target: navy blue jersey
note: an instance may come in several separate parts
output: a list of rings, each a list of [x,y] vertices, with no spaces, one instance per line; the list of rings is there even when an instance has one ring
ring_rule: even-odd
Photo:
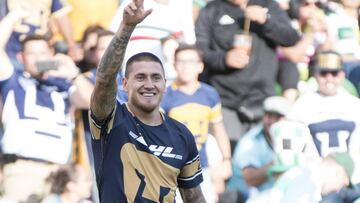
[[[100,151],[102,156],[100,161],[95,161],[96,165],[96,172],[101,202],[106,203],[143,202],[174,202],[177,187],[184,188],[190,188],[198,186],[202,181],[202,175],[199,157],[194,138],[188,129],[182,124],[164,115],[163,116],[163,123],[157,126],[149,126],[143,123],[135,117],[133,115],[124,104],[117,103],[117,106],[106,124],[100,124],[91,114],[91,120],[90,125],[92,133],[94,139],[101,139],[101,145],[93,145],[93,147],[101,147],[93,151]]]

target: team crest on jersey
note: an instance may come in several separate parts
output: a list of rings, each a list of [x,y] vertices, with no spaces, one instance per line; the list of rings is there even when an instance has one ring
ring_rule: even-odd
[[[135,134],[134,132],[130,131],[129,130],[129,135],[133,138],[138,142],[147,147],[154,155],[159,157],[160,156],[168,158],[172,158],[180,160],[182,160],[182,155],[175,154],[171,153],[173,149],[173,147],[169,147],[157,145],[148,145],[143,137]]]

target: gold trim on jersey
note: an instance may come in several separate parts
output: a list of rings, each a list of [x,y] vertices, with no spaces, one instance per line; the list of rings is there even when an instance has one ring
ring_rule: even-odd
[[[196,157],[191,161],[187,163],[186,164],[181,171],[180,176],[179,174],[179,179],[187,179],[192,177],[200,173],[198,172],[201,172],[201,169],[199,155]]]
[[[91,115],[91,110],[89,110],[89,115],[88,113],[89,118],[89,122],[91,134],[93,139],[98,140],[100,139],[101,131],[101,126],[100,126],[92,119],[90,113]],[[108,129],[107,128],[107,133],[111,133],[110,132],[113,127],[114,120],[115,114],[117,107],[117,105],[115,105],[115,107],[112,113],[111,118],[107,125]]]
[[[218,104],[214,106],[211,110],[210,121],[212,123],[217,123],[222,121],[223,120],[222,113],[222,107],[220,103],[218,103]]]

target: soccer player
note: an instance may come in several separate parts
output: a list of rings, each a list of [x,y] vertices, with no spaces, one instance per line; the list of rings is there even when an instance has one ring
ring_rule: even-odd
[[[123,82],[124,90],[128,92],[129,98],[128,103],[121,105],[116,102],[116,93],[117,89],[116,78],[124,58],[124,54],[131,35],[136,25],[148,16],[153,10],[143,10],[143,0],[134,0],[124,9],[123,20],[115,36],[104,54],[97,71],[95,86],[90,105],[91,128],[94,139],[100,139],[102,156],[98,165],[97,180],[101,202],[106,203],[135,202],[174,202],[176,190],[178,186],[184,202],[205,202],[199,185],[203,180],[199,157],[193,135],[184,125],[160,113],[159,106],[165,87],[164,69],[160,60],[154,55],[150,53],[140,53],[133,56],[127,61],[125,75]]]

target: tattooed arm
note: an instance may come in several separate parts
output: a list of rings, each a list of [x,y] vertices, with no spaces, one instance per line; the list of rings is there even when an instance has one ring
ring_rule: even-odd
[[[152,11],[151,9],[145,11],[143,7],[143,0],[133,0],[125,9],[123,15],[123,20],[120,25],[115,35],[102,58],[99,65],[97,70],[96,81],[93,93],[92,94],[90,106],[92,112],[98,120],[105,120],[114,108],[116,99],[117,86],[116,77],[121,68],[125,53],[128,42],[133,31],[136,25],[148,16]]]
[[[196,187],[187,189],[179,188],[180,193],[184,203],[206,203],[206,202],[203,196],[200,186],[198,186]]]

